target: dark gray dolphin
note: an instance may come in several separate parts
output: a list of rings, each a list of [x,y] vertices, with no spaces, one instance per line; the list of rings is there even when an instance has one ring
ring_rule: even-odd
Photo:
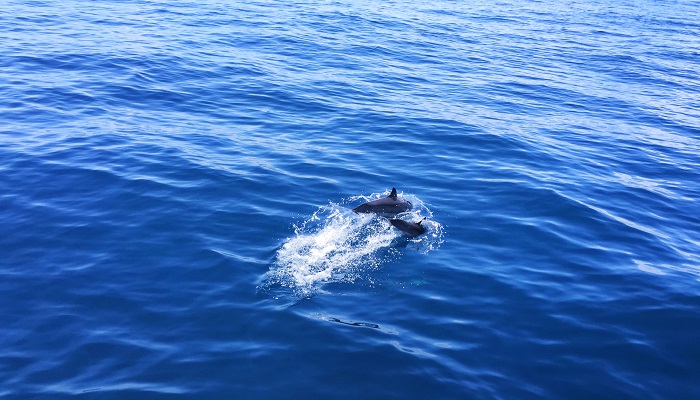
[[[422,219],[422,220],[416,223],[403,220],[399,219],[394,219],[390,220],[391,224],[398,229],[407,236],[411,237],[415,237],[425,233],[426,229],[421,224],[425,218]]]
[[[392,192],[388,197],[368,202],[361,205],[353,209],[354,212],[359,213],[375,213],[382,216],[390,217],[400,213],[408,211],[413,206],[410,202],[398,198],[397,193],[395,188],[392,188]]]

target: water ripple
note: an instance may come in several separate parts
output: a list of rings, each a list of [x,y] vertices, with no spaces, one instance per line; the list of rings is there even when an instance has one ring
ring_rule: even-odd
[[[692,328],[698,319],[700,165],[697,6],[691,1],[578,1],[573,3],[375,2],[201,2],[125,1],[62,2],[14,0],[0,4],[0,290],[4,295],[0,311],[0,397],[128,397],[355,398],[645,398],[697,398],[698,350]],[[388,194],[375,192],[395,185],[418,206],[408,218],[427,218],[428,234],[406,240],[385,220],[351,213],[353,205]]]

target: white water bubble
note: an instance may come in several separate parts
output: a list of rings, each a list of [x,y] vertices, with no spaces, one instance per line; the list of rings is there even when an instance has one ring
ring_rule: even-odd
[[[294,236],[287,238],[277,251],[274,262],[259,289],[271,293],[275,297],[280,297],[278,291],[289,292],[296,298],[308,297],[320,291],[325,283],[354,283],[359,280],[372,282],[371,273],[387,260],[400,255],[400,248],[406,248],[423,253],[436,249],[442,242],[442,225],[428,219],[423,222],[427,233],[416,238],[408,239],[390,224],[388,219],[371,214],[358,214],[351,211],[352,205],[360,200],[367,201],[381,197],[381,193],[368,196],[358,196],[347,199],[347,204],[339,204],[331,203],[318,209],[314,214],[294,228]],[[417,222],[425,217],[432,218],[432,213],[417,197],[410,195],[403,196],[413,204],[413,210],[398,216],[403,219]]]

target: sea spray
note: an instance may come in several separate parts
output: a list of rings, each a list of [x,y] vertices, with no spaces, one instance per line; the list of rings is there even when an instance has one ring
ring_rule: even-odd
[[[391,226],[388,219],[371,214],[358,214],[351,211],[351,207],[345,204],[332,203],[321,207],[311,216],[295,227],[293,236],[286,239],[277,251],[272,265],[259,289],[276,297],[290,295],[298,299],[310,296],[321,290],[323,285],[329,283],[353,283],[359,280],[372,282],[371,273],[377,269],[385,262],[398,256],[402,250],[407,248],[424,254],[439,247],[442,242],[443,229],[439,223],[426,220],[427,233],[423,237],[407,239]],[[409,196],[415,208],[402,217],[409,219],[433,216],[431,211],[415,196]],[[367,199],[365,195],[348,198],[348,204]]]

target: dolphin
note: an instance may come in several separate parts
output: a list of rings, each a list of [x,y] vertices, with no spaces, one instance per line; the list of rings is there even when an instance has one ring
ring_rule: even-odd
[[[398,198],[397,193],[395,188],[392,188],[391,194],[388,197],[364,203],[351,210],[357,213],[375,213],[381,216],[389,217],[409,210],[413,206],[410,202]]]
[[[410,237],[415,237],[425,233],[426,229],[421,224],[425,218],[416,223],[403,220],[399,219],[394,219],[390,220],[391,224],[407,236]]]

